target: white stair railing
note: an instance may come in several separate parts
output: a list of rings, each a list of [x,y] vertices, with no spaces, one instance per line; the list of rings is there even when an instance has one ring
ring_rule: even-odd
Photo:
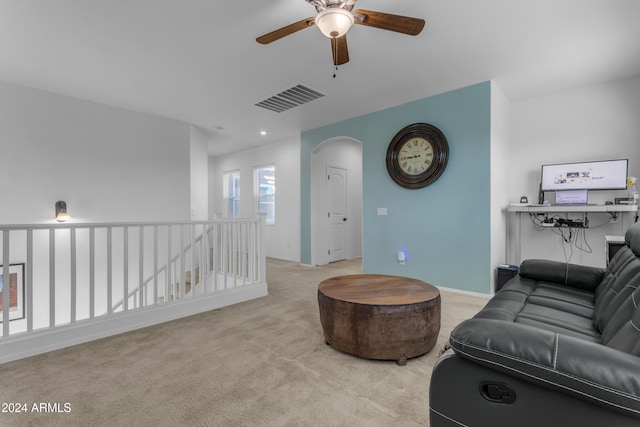
[[[0,363],[33,354],[153,324],[265,295],[267,291],[263,232],[264,216],[254,219],[239,219],[181,223],[106,223],[94,224],[72,223],[37,225],[0,225],[1,246],[0,291],[1,304]]]

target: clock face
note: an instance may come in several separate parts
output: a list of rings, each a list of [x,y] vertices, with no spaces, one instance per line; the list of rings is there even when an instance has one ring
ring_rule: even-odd
[[[416,123],[401,129],[394,137],[387,148],[386,163],[388,174],[398,185],[411,189],[423,188],[435,182],[443,173],[448,161],[449,147],[445,136],[439,129],[432,125],[424,123]]]
[[[434,155],[434,149],[432,144],[426,139],[422,137],[413,137],[404,142],[400,148],[398,156],[398,163],[402,171],[409,175],[419,175],[427,171],[433,163]]]

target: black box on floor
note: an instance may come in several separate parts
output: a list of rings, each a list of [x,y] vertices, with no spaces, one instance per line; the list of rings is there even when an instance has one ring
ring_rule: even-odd
[[[508,281],[514,277],[518,274],[519,268],[517,265],[501,264],[498,268],[497,280],[495,292],[499,291],[504,285]]]
[[[624,236],[610,236],[608,234],[605,238],[606,248],[605,247],[606,261],[606,266],[610,261],[614,257],[618,250],[625,246]]]

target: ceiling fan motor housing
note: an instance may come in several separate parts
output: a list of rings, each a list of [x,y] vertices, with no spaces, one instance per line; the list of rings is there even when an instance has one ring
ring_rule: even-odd
[[[316,8],[317,12],[320,12],[326,9],[333,8],[341,8],[350,11],[352,10],[358,0],[305,0]]]

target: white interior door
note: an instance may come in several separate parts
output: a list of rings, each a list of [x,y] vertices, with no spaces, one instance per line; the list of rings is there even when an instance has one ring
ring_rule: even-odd
[[[328,262],[333,262],[346,259],[347,205],[347,170],[327,165],[327,193],[328,215]]]

